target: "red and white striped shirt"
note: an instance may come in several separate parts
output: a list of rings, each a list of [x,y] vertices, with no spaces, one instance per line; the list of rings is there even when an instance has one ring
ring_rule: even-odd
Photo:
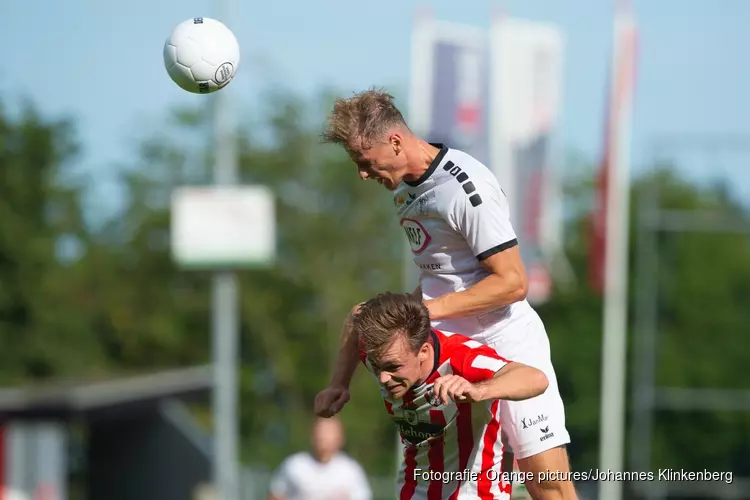
[[[455,374],[473,383],[487,380],[510,361],[502,358],[491,348],[462,335],[433,330],[431,335],[435,353],[435,367],[424,383],[409,390],[402,400],[393,399],[383,387],[381,391],[386,408],[399,430],[404,448],[404,458],[399,475],[397,499],[402,500],[462,500],[466,499],[499,500],[510,500],[511,486],[501,464],[504,450],[500,437],[499,402],[495,400],[472,404],[450,402],[446,406],[435,399],[432,390],[435,380],[444,375]],[[364,353],[360,352],[361,359],[371,373],[378,376]]]

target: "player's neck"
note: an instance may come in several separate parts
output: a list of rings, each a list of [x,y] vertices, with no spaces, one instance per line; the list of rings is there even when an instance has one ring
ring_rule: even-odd
[[[416,139],[416,142],[413,147],[415,152],[412,161],[410,161],[407,172],[403,179],[409,181],[417,181],[426,172],[441,150],[433,146],[424,140]]]

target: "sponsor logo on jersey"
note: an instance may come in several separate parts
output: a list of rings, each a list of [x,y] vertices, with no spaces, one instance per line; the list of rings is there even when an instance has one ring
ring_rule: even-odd
[[[418,220],[407,218],[402,218],[400,223],[405,232],[413,253],[418,254],[424,251],[427,247],[432,238],[429,235],[422,224]]]
[[[430,388],[426,394],[425,397],[429,404],[435,407],[440,407],[442,404],[441,400],[435,392],[433,388]]]
[[[405,410],[403,411],[404,415],[404,418],[408,424],[413,426],[418,424],[418,415],[416,411],[414,410]]]
[[[416,425],[410,425],[402,420],[395,420],[396,424],[401,435],[406,441],[416,445],[428,439],[440,436],[444,434],[444,426],[437,424],[420,423]]]
[[[441,264],[433,263],[428,263],[424,264],[419,264],[418,266],[420,269],[432,271],[437,271],[442,269],[442,265]]]

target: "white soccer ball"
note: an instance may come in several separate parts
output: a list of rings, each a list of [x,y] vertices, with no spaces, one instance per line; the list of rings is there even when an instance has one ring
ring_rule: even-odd
[[[198,17],[181,22],[176,26],[166,41],[163,50],[164,63],[168,74],[177,85],[188,92],[204,94],[214,92],[226,86],[235,76],[240,59],[239,45],[233,33],[222,23],[211,18]]]

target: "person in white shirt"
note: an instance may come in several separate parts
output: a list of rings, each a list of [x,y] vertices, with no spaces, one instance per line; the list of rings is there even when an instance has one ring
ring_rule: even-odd
[[[340,421],[335,418],[317,418],[313,426],[311,436],[311,451],[300,452],[287,457],[276,470],[270,481],[268,500],[371,500],[372,494],[366,474],[360,465],[341,450],[344,443],[344,432]]]
[[[423,297],[435,329],[460,333],[493,347],[500,356],[540,369],[549,379],[549,387],[542,395],[523,401],[502,401],[499,410],[503,432],[522,472],[534,477],[525,484],[535,500],[571,500],[577,498],[569,473],[570,469],[566,446],[571,441],[565,425],[564,407],[551,359],[549,341],[542,320],[526,300],[528,281],[514,230],[511,224],[507,199],[496,178],[486,166],[468,154],[441,144],[431,144],[412,133],[389,94],[374,89],[335,102],[324,137],[325,141],[342,145],[357,166],[360,178],[374,180],[392,192],[398,219],[410,243],[415,263],[421,271],[416,295]],[[326,417],[337,413],[349,399],[349,385],[358,361],[357,339],[352,335],[351,318],[357,310],[356,305],[343,325],[338,361],[328,386],[316,396],[316,414]]]

